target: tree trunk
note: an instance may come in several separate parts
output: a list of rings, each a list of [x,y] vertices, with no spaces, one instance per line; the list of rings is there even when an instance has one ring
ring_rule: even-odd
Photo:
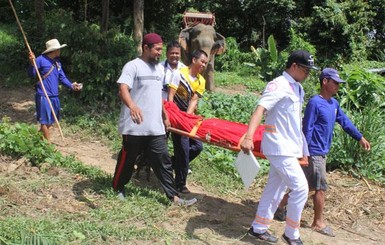
[[[137,54],[140,56],[142,53],[142,49],[141,45],[143,36],[144,20],[144,0],[134,0],[133,6],[134,24],[134,39],[137,44]]]
[[[87,20],[87,15],[88,5],[88,1],[86,0],[84,0],[84,22],[88,21]]]
[[[44,34],[45,27],[44,23],[45,19],[44,2],[44,0],[34,0],[35,13],[36,21],[36,30],[37,36],[42,36],[43,32]]]
[[[110,0],[102,0],[102,10],[101,27],[101,32],[103,33],[107,32],[108,28],[109,14],[109,6]]]

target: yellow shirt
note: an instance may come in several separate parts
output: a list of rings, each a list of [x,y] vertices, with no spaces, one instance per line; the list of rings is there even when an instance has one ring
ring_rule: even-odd
[[[177,91],[174,97],[174,101],[177,105],[182,111],[186,111],[188,107],[190,101],[193,95],[197,94],[200,99],[205,91],[205,79],[199,73],[194,81],[189,74],[189,67],[184,67],[174,72],[169,86]]]

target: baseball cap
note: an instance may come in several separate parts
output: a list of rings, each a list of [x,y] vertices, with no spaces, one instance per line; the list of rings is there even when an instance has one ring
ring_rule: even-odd
[[[341,79],[337,71],[337,70],[330,68],[327,68],[323,69],[319,77],[321,81],[325,78],[334,80],[335,81],[339,83],[346,83],[345,81]]]
[[[294,63],[311,69],[318,70],[320,69],[314,65],[314,59],[312,55],[307,51],[303,50],[295,50],[289,57],[287,63],[287,67],[289,67]]]
[[[148,45],[157,43],[161,43],[163,42],[161,36],[155,33],[150,33],[146,34],[143,38],[142,44],[144,45],[146,44]]]

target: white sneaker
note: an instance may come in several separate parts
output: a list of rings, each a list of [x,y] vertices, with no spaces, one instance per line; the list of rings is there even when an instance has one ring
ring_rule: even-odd
[[[126,200],[126,196],[124,192],[125,191],[120,191],[120,193],[119,191],[117,195],[118,199],[120,199],[121,201],[125,201]]]
[[[188,169],[188,174],[191,174],[192,172],[192,170],[190,169]]]

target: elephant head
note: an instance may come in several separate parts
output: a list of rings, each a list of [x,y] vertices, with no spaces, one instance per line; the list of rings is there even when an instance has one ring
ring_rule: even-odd
[[[215,86],[214,81],[214,59],[216,54],[220,54],[224,52],[225,48],[225,38],[220,34],[216,32],[213,26],[210,25],[200,24],[195,25],[195,26],[184,29],[180,32],[179,38],[179,42],[181,46],[182,50],[182,61],[188,66],[191,62],[191,53],[196,50],[200,49],[207,53],[209,57],[209,61],[207,65],[206,69],[203,75],[206,80],[206,89],[213,90]]]

